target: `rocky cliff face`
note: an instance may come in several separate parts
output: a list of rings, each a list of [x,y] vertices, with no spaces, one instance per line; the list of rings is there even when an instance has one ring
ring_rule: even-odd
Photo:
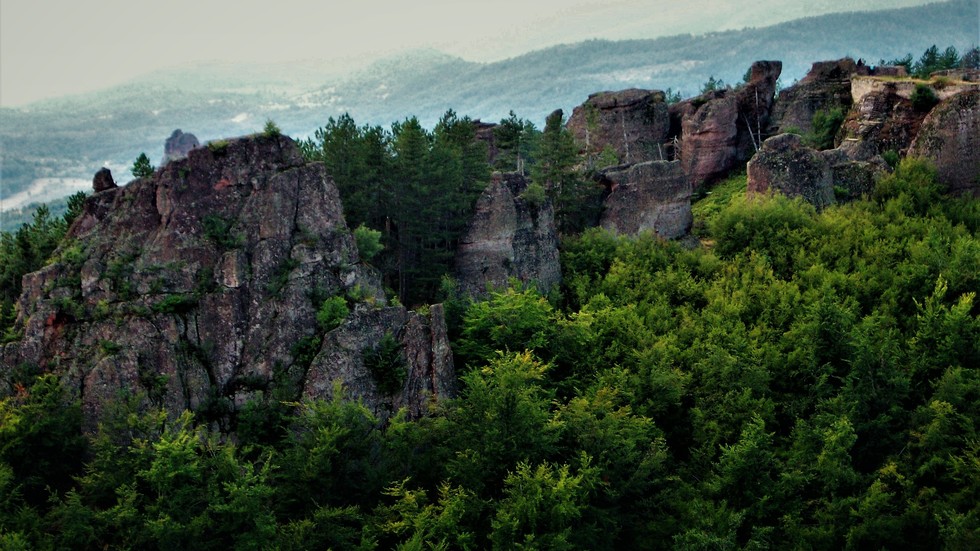
[[[839,145],[851,159],[867,161],[887,151],[905,154],[918,131],[926,114],[914,108],[910,100],[898,94],[895,86],[886,86],[881,89],[865,94],[856,101],[843,124],[839,136],[844,136]]]
[[[24,340],[5,346],[0,354],[0,380],[24,361],[59,375],[80,397],[89,422],[99,418],[104,403],[122,391],[138,392],[174,413],[184,409],[228,412],[252,399],[261,400],[274,391],[294,397],[329,397],[336,378],[375,411],[382,412],[405,405],[417,412],[428,396],[443,396],[452,389],[452,361],[438,307],[425,316],[385,306],[375,270],[361,264],[342,213],[338,192],[319,164],[306,164],[289,138],[256,136],[193,149],[186,159],[171,162],[152,176],[90,197],[53,264],[25,277],[17,324],[24,329]],[[403,386],[382,392],[371,381],[362,357],[371,338],[385,332],[392,333],[406,362]],[[344,297],[352,313],[335,329],[317,327],[316,313],[323,300],[335,296]],[[323,367],[340,363],[343,358],[343,372]],[[355,347],[342,345],[360,339]]]
[[[812,120],[814,115],[819,111],[837,107],[848,110],[852,102],[851,93],[851,79],[858,71],[858,66],[851,57],[838,60],[815,62],[807,75],[795,85],[780,91],[773,112],[772,121],[774,133],[785,132],[793,127],[803,133],[813,131]]]
[[[567,124],[567,128],[588,151],[597,153],[608,147],[615,151],[620,163],[637,163],[654,160],[665,160],[667,156],[662,145],[667,141],[670,128],[670,121],[664,93],[658,90],[629,89],[616,92],[602,92],[590,95],[584,104],[575,108]]]
[[[782,63],[778,61],[758,61],[751,66],[749,83],[737,89],[710,92],[679,104],[671,111],[681,118],[681,155],[682,167],[693,187],[697,188],[713,182],[725,175],[740,162],[745,162],[752,156],[763,137],[763,131],[769,127],[776,82],[781,72]]]
[[[456,255],[456,272],[462,291],[474,296],[484,295],[488,287],[501,288],[506,286],[511,277],[526,283],[534,283],[545,292],[561,281],[557,236],[552,205],[546,200],[536,206],[520,197],[530,183],[526,177],[514,173],[494,174],[493,180],[476,204],[473,220],[459,244]]]
[[[980,196],[980,89],[958,94],[942,102],[933,109],[925,119],[911,147],[910,155],[926,157],[932,160],[937,166],[939,180],[948,186],[950,192]]]
[[[681,169],[680,161],[651,161],[643,163],[609,169],[601,174],[600,179],[611,191],[604,202],[600,222],[602,227],[615,232],[634,236],[643,231],[654,231],[660,236],[668,239],[680,237],[687,234],[693,222],[691,207],[692,186]]]

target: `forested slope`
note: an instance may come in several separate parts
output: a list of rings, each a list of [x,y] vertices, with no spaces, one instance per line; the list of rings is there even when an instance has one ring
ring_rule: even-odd
[[[690,249],[646,235],[628,239],[593,230],[563,242],[564,287],[550,298],[519,288],[498,291],[481,303],[452,297],[446,304],[462,388],[458,398],[435,403],[429,416],[412,423],[399,414],[382,423],[355,402],[279,402],[248,408],[237,418],[237,438],[226,438],[187,414],[177,419],[136,407],[139,401],[124,395],[91,438],[79,437],[80,412],[52,377],[20,372],[16,395],[0,402],[0,535],[3,548],[493,548],[506,549],[743,548],[976,548],[980,541],[980,373],[980,305],[980,202],[943,197],[931,166],[908,159],[865,199],[819,211],[783,197],[743,198],[744,177],[736,177],[696,207],[703,246]]]

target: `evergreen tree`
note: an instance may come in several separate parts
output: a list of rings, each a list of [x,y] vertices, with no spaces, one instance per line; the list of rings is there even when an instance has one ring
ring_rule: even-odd
[[[139,155],[131,169],[132,174],[136,178],[147,178],[153,175],[154,168],[145,152]]]

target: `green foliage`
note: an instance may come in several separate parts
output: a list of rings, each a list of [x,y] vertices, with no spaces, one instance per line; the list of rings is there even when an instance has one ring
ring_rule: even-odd
[[[386,395],[394,395],[403,389],[408,372],[407,363],[398,340],[389,332],[387,331],[376,345],[366,348],[363,352],[364,363],[375,382],[379,391]]]
[[[265,137],[272,138],[280,136],[282,133],[280,129],[276,123],[272,119],[268,119],[265,124],[263,128],[263,134]]]
[[[592,207],[598,192],[594,185],[582,178],[576,168],[578,161],[578,148],[571,134],[564,125],[563,113],[559,110],[548,116],[545,127],[534,151],[535,162],[531,170],[532,183],[540,185],[549,193],[556,210],[556,224],[560,233],[565,234],[577,233],[588,227],[597,214]]]
[[[244,236],[231,231],[235,221],[216,214],[206,214],[202,220],[202,224],[205,237],[212,241],[219,249],[223,251],[241,247],[244,243]]]
[[[928,85],[922,84],[917,84],[910,97],[910,100],[914,109],[921,112],[927,112],[932,109],[935,105],[939,103],[939,100],[932,88]]]
[[[131,169],[132,175],[136,178],[148,178],[152,176],[155,169],[152,165],[148,157],[145,153],[141,153],[134,163]]]
[[[282,261],[270,278],[266,286],[267,291],[274,297],[278,297],[289,282],[291,274],[299,265],[299,261],[294,258],[290,257]]]
[[[712,74],[707,81],[701,86],[700,93],[701,94],[722,90],[728,87],[723,80],[719,79],[716,80]]]
[[[337,184],[343,201],[345,218],[351,227],[366,227],[355,237],[363,241],[362,257],[371,261],[382,270],[386,286],[393,289],[410,306],[430,301],[437,291],[442,277],[451,271],[454,247],[467,226],[475,202],[489,180],[486,144],[476,139],[476,128],[472,120],[448,110],[430,133],[414,118],[393,124],[390,131],[377,127],[358,127],[349,115],[329,120],[326,126],[316,131],[315,138],[304,143],[302,149],[309,159],[322,161]],[[381,231],[379,248],[369,231]],[[376,251],[377,260],[371,260],[371,251]]]
[[[547,201],[547,194],[544,187],[540,184],[536,182],[532,182],[520,195],[520,198],[533,208],[539,208]]]
[[[223,154],[226,152],[229,145],[229,141],[220,139],[208,142],[207,146],[209,150],[212,154],[217,155]]]
[[[187,312],[197,306],[198,301],[197,297],[191,295],[177,294],[172,294],[166,296],[160,301],[152,305],[151,310],[157,313],[170,314],[179,314]]]
[[[845,119],[846,114],[843,108],[835,107],[825,110],[817,111],[814,115],[812,121],[813,130],[804,137],[804,142],[809,146],[819,150],[831,149],[835,147],[835,137],[841,125]]]
[[[318,325],[322,331],[327,332],[339,326],[349,314],[349,310],[345,299],[339,296],[335,296],[324,300],[317,312],[316,317]]]
[[[502,291],[491,293],[489,301],[475,303],[467,310],[463,323],[462,335],[455,347],[459,365],[470,369],[482,366],[496,358],[498,351],[515,352],[528,350],[540,353],[546,349],[555,329],[556,315],[553,308],[544,297],[531,289],[508,288]]]
[[[366,227],[361,223],[353,232],[359,255],[362,261],[370,262],[385,248],[381,241],[382,232]]]

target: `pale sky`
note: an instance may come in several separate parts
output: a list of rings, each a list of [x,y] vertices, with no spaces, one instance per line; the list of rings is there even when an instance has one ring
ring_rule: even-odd
[[[346,59],[347,63],[364,61],[411,48],[430,47],[474,61],[493,61],[550,45],[599,38],[652,38],[657,36],[764,25],[808,15],[868,7],[898,7],[923,4],[929,0],[817,0],[802,2],[783,0],[669,0],[362,0],[354,2],[295,0],[31,0],[0,0],[0,106],[17,106],[41,99],[108,88],[157,69],[204,61],[268,63],[285,61]]]

